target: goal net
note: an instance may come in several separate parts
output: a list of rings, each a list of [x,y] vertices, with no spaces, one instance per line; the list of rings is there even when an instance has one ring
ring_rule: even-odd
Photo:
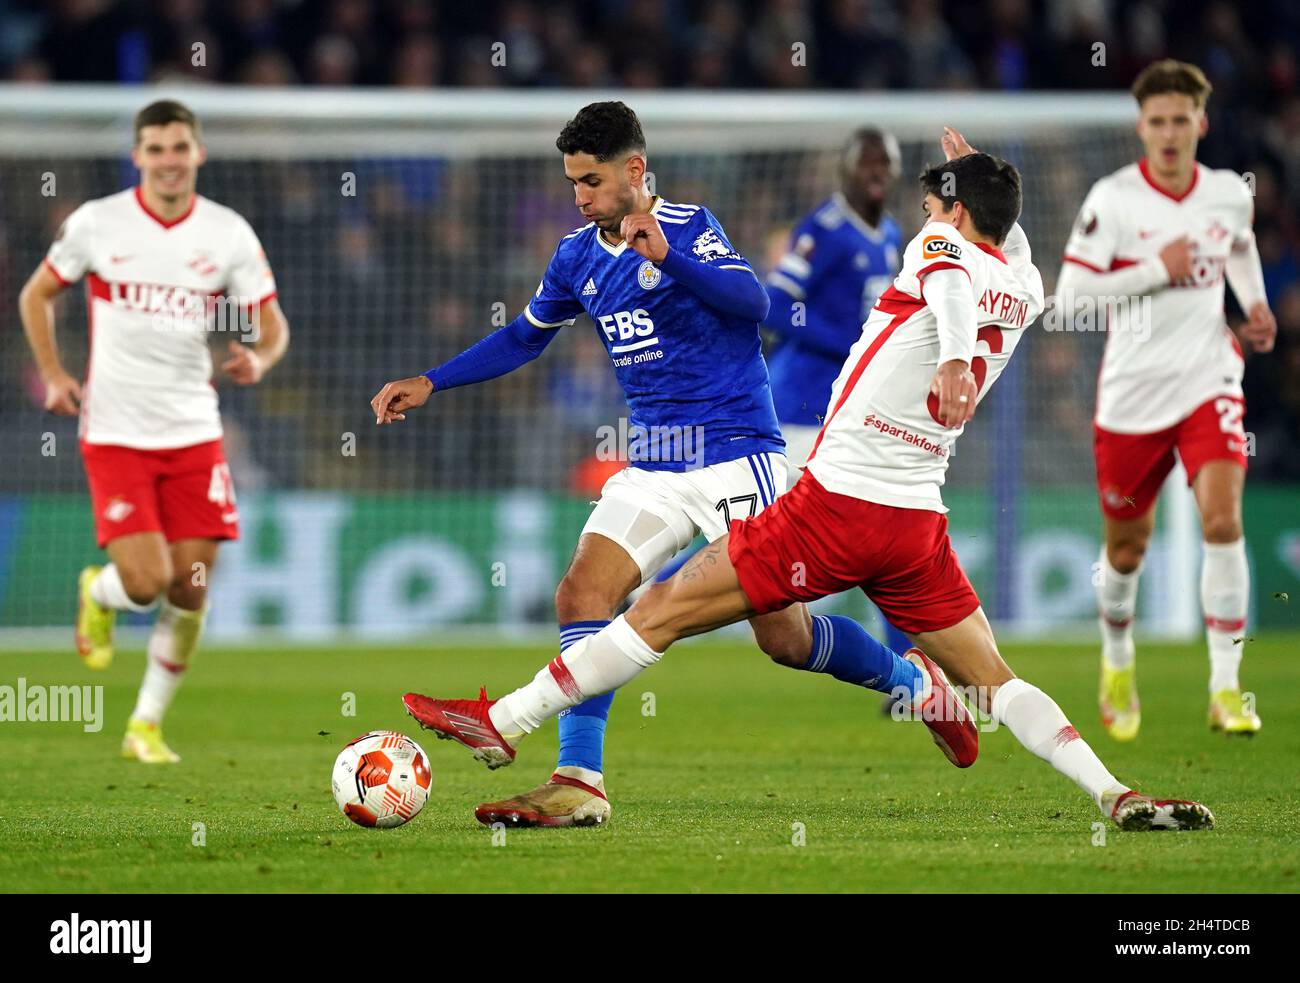
[[[553,624],[552,595],[603,478],[617,467],[597,454],[602,435],[628,415],[602,347],[585,317],[563,333],[539,361],[501,380],[440,395],[399,425],[376,429],[367,402],[384,381],[425,371],[516,316],[536,286],[558,238],[580,224],[553,142],[559,127],[593,96],[588,93],[338,93],[201,89],[151,92],[94,87],[24,89],[0,86],[0,178],[3,312],[0,508],[0,638],[20,644],[70,631],[78,568],[98,559],[74,421],[41,412],[41,388],[17,321],[17,291],[72,208],[135,182],[129,155],[132,113],[154,97],[178,96],[198,111],[209,152],[199,191],[247,216],[265,246],[294,335],[288,356],[260,386],[240,389],[217,379],[243,537],[223,547],[212,580],[211,636],[228,639],[432,638],[460,628],[542,632]],[[628,94],[646,129],[653,181],[670,200],[707,204],[757,269],[771,265],[790,227],[836,188],[841,148],[855,126],[878,125],[899,137],[904,166],[889,207],[909,237],[921,220],[915,174],[940,157],[941,125],[958,125],[975,146],[1014,161],[1024,174],[1024,225],[1050,292],[1070,225],[1091,182],[1135,157],[1131,102],[1123,96]],[[1091,629],[1099,527],[1091,452],[1091,416],[1101,335],[1041,328],[1028,337],[958,447],[946,490],[954,543],[993,619],[1006,631],[1035,636],[1082,635]],[[1174,635],[1196,626],[1187,577],[1194,568],[1185,495],[1168,506],[1142,586],[1142,625]],[[70,372],[83,373],[88,353],[84,290],[68,290],[56,306],[59,344]],[[859,595],[828,602],[871,623],[875,615]],[[230,339],[213,331],[214,357]]]

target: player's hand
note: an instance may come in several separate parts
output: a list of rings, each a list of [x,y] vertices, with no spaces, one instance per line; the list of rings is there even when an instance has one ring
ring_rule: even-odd
[[[1183,235],[1170,242],[1161,249],[1159,256],[1168,273],[1171,284],[1190,277],[1192,272],[1192,262],[1195,256],[1195,245],[1189,237]]]
[[[1253,351],[1263,353],[1269,352],[1273,349],[1277,331],[1276,320],[1266,301],[1259,301],[1253,305],[1248,313],[1248,320],[1240,329],[1240,337],[1247,342]]]
[[[626,215],[620,226],[620,234],[639,255],[656,263],[660,263],[666,258],[669,247],[663,232],[655,216],[648,213]]]
[[[939,366],[931,382],[930,392],[938,398],[938,418],[945,427],[952,429],[962,426],[974,416],[978,391],[977,383],[968,363],[957,359],[950,359]]]
[[[371,400],[371,406],[376,415],[376,424],[381,425],[405,419],[405,411],[424,405],[433,390],[433,385],[425,375],[388,382]]]
[[[44,381],[46,389],[44,408],[57,415],[74,416],[78,414],[82,393],[80,384],[65,371],[61,371]]]
[[[250,385],[258,383],[264,375],[264,368],[261,359],[253,349],[232,340],[227,348],[231,356],[220,366],[237,385]]]
[[[947,160],[951,161],[956,158],[968,155],[976,152],[961,134],[952,127],[945,125],[943,137],[941,139],[941,146]]]

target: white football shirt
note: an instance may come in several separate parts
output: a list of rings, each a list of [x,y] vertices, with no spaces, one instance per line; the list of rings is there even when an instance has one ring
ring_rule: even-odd
[[[907,246],[899,274],[871,312],[834,385],[825,423],[806,468],[830,491],[890,506],[946,512],[940,493],[955,442],[964,428],[948,429],[937,420],[938,401],[928,389],[941,357],[969,360],[982,399],[1002,371],[1027,327],[1043,312],[1042,278],[1032,263],[1028,241],[1019,226],[1014,226],[1001,250],[968,241],[951,225],[930,221]],[[944,324],[924,298],[928,279],[942,275],[946,294]],[[961,302],[960,316],[954,318],[950,301],[955,295]]]
[[[1106,344],[1099,379],[1095,423],[1104,429],[1121,433],[1153,433],[1175,425],[1206,401],[1221,395],[1242,396],[1243,359],[1238,343],[1227,326],[1224,311],[1225,264],[1230,252],[1250,241],[1253,204],[1247,184],[1231,170],[1212,170],[1197,163],[1191,187],[1175,198],[1153,182],[1145,158],[1098,181],[1087,195],[1066,247],[1064,259],[1100,274],[1144,263],[1154,271],[1155,290],[1142,296],[1124,299],[1110,310]],[[1192,275],[1170,284],[1158,252],[1171,241],[1185,234],[1195,247]]]
[[[209,329],[216,320],[211,301],[223,295],[236,306],[253,308],[276,295],[275,282],[257,237],[246,220],[232,210],[196,194],[190,210],[174,221],[164,222],[146,208],[138,187],[84,203],[69,216],[46,255],[46,266],[66,285],[86,278],[91,350],[81,410],[80,435],[87,443],[119,445],[142,449],[179,448],[219,438],[222,432],[208,343]]]

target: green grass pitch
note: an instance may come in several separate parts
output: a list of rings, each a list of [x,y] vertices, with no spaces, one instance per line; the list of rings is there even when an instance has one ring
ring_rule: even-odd
[[[606,763],[614,810],[610,825],[593,829],[515,830],[496,837],[472,819],[474,804],[529,788],[547,776],[556,748],[553,725],[528,740],[513,767],[489,773],[461,747],[433,740],[403,713],[398,697],[408,688],[445,696],[471,696],[483,682],[496,694],[527,681],[551,654],[549,648],[399,648],[208,650],[201,652],[167,723],[167,739],[185,758],[179,766],[151,767],[118,759],[118,742],[143,664],[140,650],[123,650],[110,671],[92,678],[71,654],[0,655],[0,685],[104,683],[105,727],[89,735],[76,723],[0,722],[0,890],[45,892],[788,891],[1294,892],[1300,885],[1300,664],[1297,635],[1260,636],[1247,642],[1244,682],[1257,693],[1265,728],[1254,740],[1211,735],[1205,724],[1206,657],[1201,645],[1139,647],[1144,724],[1137,743],[1117,746],[1102,734],[1095,710],[1096,650],[1090,646],[1005,646],[1012,668],[1053,695],[1119,778],[1156,794],[1200,798],[1215,809],[1220,826],[1211,832],[1126,834],[1108,826],[1103,845],[1094,845],[1095,809],[1080,792],[1003,732],[983,734],[980,761],[967,772],[950,767],[919,723],[894,723],[878,713],[879,697],[827,679],[778,668],[741,640],[709,640],[681,646],[617,697],[611,718]],[[383,832],[354,827],[337,812],[327,785],[334,756],[347,739],[379,727],[415,735],[430,755],[434,781],[429,805],[405,828]],[[343,716],[344,693],[356,694],[356,716]],[[195,823],[203,823],[205,845],[195,845]]]

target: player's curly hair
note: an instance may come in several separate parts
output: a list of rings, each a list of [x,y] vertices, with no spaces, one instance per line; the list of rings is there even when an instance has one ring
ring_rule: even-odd
[[[556,147],[565,155],[588,153],[602,163],[635,152],[645,153],[646,145],[640,121],[633,110],[620,101],[605,101],[590,104],[582,108],[575,117],[565,125],[556,141]]]
[[[927,167],[919,177],[922,193],[932,194],[950,207],[953,202],[960,201],[970,214],[973,225],[978,232],[1001,244],[1020,215],[1022,204],[1021,177],[1015,165],[986,153],[972,153],[944,163]]]

